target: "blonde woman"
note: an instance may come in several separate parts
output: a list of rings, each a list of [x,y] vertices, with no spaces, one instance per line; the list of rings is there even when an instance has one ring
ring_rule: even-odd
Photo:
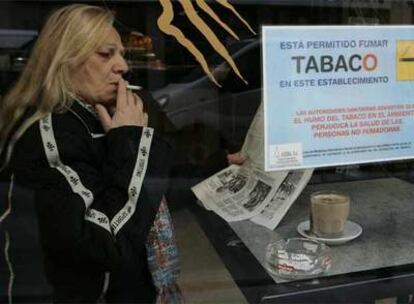
[[[0,103],[0,127],[1,161],[12,170],[16,182],[35,190],[36,205],[47,277],[53,288],[53,302],[93,303],[104,297],[105,302],[132,303],[148,303],[156,301],[156,291],[161,301],[176,300],[177,255],[168,211],[164,197],[167,185],[171,152],[169,146],[151,126],[151,119],[143,109],[143,99],[129,91],[122,76],[129,69],[123,57],[124,51],[119,34],[113,27],[114,17],[110,11],[94,6],[76,4],[61,8],[49,17],[39,37],[26,67],[17,83]]]

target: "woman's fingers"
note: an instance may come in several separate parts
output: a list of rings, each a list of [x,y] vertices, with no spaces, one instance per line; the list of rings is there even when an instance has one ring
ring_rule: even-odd
[[[112,126],[112,119],[106,108],[103,105],[97,104],[96,103],[95,108],[96,110],[100,121],[103,127],[106,132],[110,130]]]
[[[110,114],[104,106],[100,105],[96,105],[96,109],[98,113],[99,118],[106,132],[113,128],[124,126],[148,126],[148,115],[144,112],[144,108],[142,99],[137,95],[128,90],[126,86],[128,83],[121,79],[118,84],[118,93],[116,106],[114,111]]]
[[[120,81],[118,83],[117,100],[116,105],[116,109],[117,111],[125,108],[128,104],[128,91],[126,87],[127,83],[122,79],[120,79]]]
[[[144,110],[143,102],[141,98],[136,94],[133,94],[135,111],[135,114],[141,126],[147,126],[148,124],[148,116],[146,112]]]
[[[232,154],[227,154],[227,159],[230,165],[231,164],[236,164],[240,165],[244,163],[246,159],[246,155],[245,157],[241,152],[237,152]]]
[[[146,126],[144,127],[148,126],[148,115],[145,111],[144,113],[144,125],[142,126]]]

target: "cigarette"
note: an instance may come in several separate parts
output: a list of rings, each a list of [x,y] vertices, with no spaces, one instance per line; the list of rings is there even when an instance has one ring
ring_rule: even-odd
[[[141,86],[131,85],[127,85],[127,89],[134,91],[135,90],[142,90],[142,87]]]

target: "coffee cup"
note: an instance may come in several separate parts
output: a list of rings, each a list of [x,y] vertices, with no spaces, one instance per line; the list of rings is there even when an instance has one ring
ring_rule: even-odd
[[[333,238],[337,238],[343,236],[345,224],[349,215],[350,207],[350,197],[345,193],[334,191],[319,191],[311,194],[311,226],[310,228],[313,233],[320,237]]]

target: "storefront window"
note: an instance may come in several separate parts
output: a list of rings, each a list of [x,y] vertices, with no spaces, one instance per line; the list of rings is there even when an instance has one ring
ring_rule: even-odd
[[[265,182],[251,185],[250,171],[226,171],[230,163],[243,164],[230,158],[246,148],[246,140],[260,152],[263,148],[263,125],[258,122],[263,111],[263,26],[383,26],[398,25],[411,26],[414,20],[414,3],[407,0],[283,0],[253,1],[231,0],[234,11],[222,4],[228,1],[205,1],[225,25],[219,23],[200,6],[201,1],[193,2],[195,13],[207,27],[193,25],[182,3],[187,1],[107,1],[79,1],[116,11],[115,27],[123,43],[125,61],[129,68],[123,77],[149,94],[150,105],[164,121],[158,126],[173,148],[174,155],[170,160],[169,184],[165,194],[174,221],[181,264],[181,272],[178,283],[188,303],[320,303],[413,303],[414,279],[414,261],[411,251],[414,246],[414,236],[410,228],[414,212],[413,161],[411,155],[390,161],[370,162],[356,161],[352,164],[311,168],[301,176],[296,170],[286,170],[285,174],[270,173],[271,179],[267,189]],[[0,302],[51,302],[52,290],[44,268],[45,255],[41,247],[42,232],[34,202],[36,193],[18,181],[10,191],[10,177],[14,170],[9,166],[0,171]],[[329,246],[330,269],[324,272],[302,277],[281,276],[267,268],[268,245],[277,241],[305,237],[314,239],[308,229],[299,225],[309,219],[311,193],[325,190],[339,191],[349,196],[351,202],[348,220],[359,225],[356,232],[326,240],[322,237],[315,238]],[[0,2],[0,105],[25,68],[46,19],[51,12],[75,1],[16,0]],[[270,194],[286,204],[271,211],[280,215],[275,227],[265,227],[248,218],[226,217],[211,197],[200,198],[193,187],[222,170],[214,182],[223,183],[222,189],[215,184],[220,203],[244,187],[250,187],[257,201]],[[164,12],[162,3],[170,3],[173,9],[172,24],[193,46],[183,45],[176,36],[166,34],[156,22]],[[255,210],[255,199],[247,201],[240,191],[240,202],[246,202],[245,210]],[[412,80],[407,80],[407,103],[412,104]],[[407,55],[407,62],[414,71],[413,58]],[[292,132],[288,126],[281,126],[286,133]],[[213,34],[218,42],[209,41]],[[413,44],[414,36],[407,41]]]

